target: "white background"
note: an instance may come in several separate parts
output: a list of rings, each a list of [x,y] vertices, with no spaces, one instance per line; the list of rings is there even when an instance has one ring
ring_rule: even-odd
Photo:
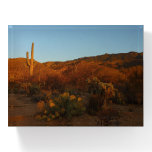
[[[143,152],[152,151],[152,20],[151,16],[152,12],[152,5],[150,0],[103,0],[105,1],[99,0],[53,0],[55,1],[47,0],[40,1],[40,0],[6,0],[0,2],[0,49],[1,53],[0,60],[0,82],[0,124],[0,151],[3,152],[29,152],[64,151],[68,152],[75,151],[100,151],[117,152],[130,151],[134,152],[139,151]],[[17,127],[8,127],[8,98],[7,91],[8,77],[8,25],[12,25],[20,24],[29,25],[27,24],[43,25],[78,25],[128,25],[144,25],[145,30],[144,35],[144,127]]]

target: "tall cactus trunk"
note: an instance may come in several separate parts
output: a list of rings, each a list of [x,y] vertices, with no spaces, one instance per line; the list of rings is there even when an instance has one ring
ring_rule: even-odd
[[[27,65],[29,66],[30,76],[34,75],[33,74],[33,68],[34,54],[34,43],[32,43],[31,54],[31,60],[29,60],[29,54],[28,50],[26,54],[27,60]]]

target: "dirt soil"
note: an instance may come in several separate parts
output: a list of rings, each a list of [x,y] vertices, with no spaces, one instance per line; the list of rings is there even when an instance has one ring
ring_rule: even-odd
[[[48,122],[44,120],[37,120],[36,121],[35,116],[37,112],[36,103],[32,102],[30,97],[24,96],[26,95],[16,94],[9,94],[8,97],[8,126],[143,126],[143,106],[131,105],[121,105],[111,104],[109,107],[114,111],[112,111],[107,114],[106,112],[103,116],[103,113],[99,113],[95,116],[93,116],[86,114],[83,115],[78,117],[73,117],[73,119],[69,121],[67,120],[60,120],[62,121],[56,120],[52,120]]]

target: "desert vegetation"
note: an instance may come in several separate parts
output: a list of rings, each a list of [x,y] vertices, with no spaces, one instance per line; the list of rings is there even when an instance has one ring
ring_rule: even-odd
[[[41,63],[33,59],[33,54],[28,61],[24,58],[18,58],[8,59],[8,91],[9,95],[21,95],[26,98],[29,98],[32,103],[37,109],[31,117],[40,125],[87,125],[111,126],[112,125],[116,126],[131,125],[142,126],[143,124],[142,118],[143,92],[143,53],[129,52],[130,53],[108,54],[91,57],[86,57],[64,62],[51,62]],[[123,122],[123,117],[127,117],[126,123]],[[131,117],[134,122],[130,124]],[[9,125],[12,125],[9,119]],[[76,121],[81,123],[75,124]],[[85,124],[87,121],[91,123]],[[31,60],[31,67],[30,68],[30,62]],[[137,118],[137,120],[133,120]]]

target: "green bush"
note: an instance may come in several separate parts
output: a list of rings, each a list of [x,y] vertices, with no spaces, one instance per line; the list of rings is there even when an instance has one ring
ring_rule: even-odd
[[[69,95],[69,93],[67,92],[64,93],[59,95],[51,99],[47,102],[47,105],[45,110],[45,114],[47,114],[47,117],[51,119],[61,119],[63,118],[70,119],[74,116],[78,116],[83,114],[84,113],[86,109],[82,99],[81,97],[77,97],[74,95]]]

